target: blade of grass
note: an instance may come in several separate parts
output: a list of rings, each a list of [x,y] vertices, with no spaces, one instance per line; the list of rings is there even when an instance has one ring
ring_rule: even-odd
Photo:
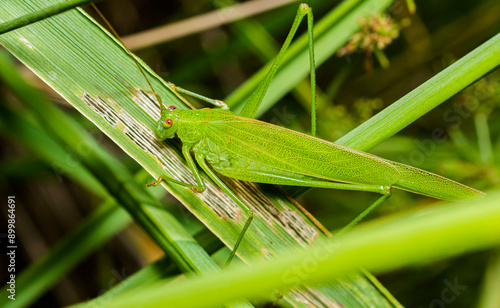
[[[500,33],[493,37],[441,72],[385,109],[335,142],[349,147],[366,151],[395,134],[443,102],[500,65]]]
[[[283,289],[302,283],[319,283],[332,276],[340,276],[362,266],[374,272],[382,272],[426,261],[439,259],[496,246],[500,243],[500,207],[498,203],[500,191],[498,191],[479,201],[459,204],[449,203],[403,215],[390,219],[379,219],[355,228],[349,233],[335,240],[331,239],[301,251],[293,250],[279,259],[250,267],[241,266],[229,272],[225,272],[209,278],[205,277],[198,279],[179,283],[166,289],[158,286],[145,291],[127,295],[107,303],[107,307],[132,307],[139,304],[144,298],[148,298],[148,303],[142,307],[153,307],[162,305],[168,307],[195,307],[216,305],[220,302],[244,297],[257,298],[277,288]]]
[[[105,242],[109,240],[124,227],[131,222],[130,216],[112,200],[108,200],[102,204],[76,229],[68,236],[54,247],[45,255],[30,266],[16,277],[16,288],[23,291],[17,294],[15,302],[8,298],[9,294],[5,288],[0,294],[0,306],[5,308],[26,307],[32,304],[45,292],[48,290],[77,264],[87,257],[89,253],[95,250]]]
[[[45,8],[26,15],[21,16],[12,20],[7,21],[0,24],[0,34],[2,34],[19,28],[36,22],[44,19],[64,12],[71,9],[91,3],[98,2],[102,0],[67,0],[61,2]]]
[[[101,296],[97,298],[79,305],[81,307],[88,307],[105,306],[107,301],[110,300],[116,296],[125,294],[128,292],[147,288],[159,282],[164,284],[165,278],[170,277],[168,280],[178,278],[173,274],[178,274],[179,272],[168,256],[166,256],[147,266],[112,288]],[[215,237],[205,229],[204,231],[200,232],[195,235],[196,240],[210,253],[214,252],[222,246],[222,243]]]
[[[24,146],[37,155],[41,160],[45,161],[46,165],[56,174],[59,180],[62,180],[62,176],[66,176],[97,196],[102,197],[108,196],[103,186],[91,175],[89,171],[80,164],[72,164],[71,166],[67,164],[68,152],[63,145],[52,138],[31,121],[29,121],[25,113],[23,116],[4,105],[0,105],[0,129],[3,134],[14,140],[22,142]]]
[[[488,266],[485,275],[482,287],[480,298],[477,307],[482,308],[494,308],[500,306],[500,295],[498,291],[500,288],[500,251],[496,250],[492,255]]]
[[[72,268],[103,243],[108,240],[131,221],[130,216],[109,197],[100,183],[81,164],[75,164],[70,167],[62,162],[66,161],[68,152],[61,145],[33,123],[27,120],[29,113],[11,110],[4,105],[0,105],[0,128],[2,133],[6,133],[29,149],[38,156],[60,176],[64,174],[97,196],[109,199],[101,205],[75,230],[56,246],[50,250],[47,254],[24,270],[16,278],[16,287],[24,291],[17,294],[15,301],[8,299],[6,288],[1,292],[0,307],[25,307],[31,304],[46,291],[50,288]],[[145,180],[146,174],[141,176]],[[53,167],[57,165],[57,170]]]

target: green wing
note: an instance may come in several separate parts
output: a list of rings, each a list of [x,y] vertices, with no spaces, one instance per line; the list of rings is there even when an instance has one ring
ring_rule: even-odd
[[[470,200],[484,197],[486,194],[480,191],[436,174],[431,173],[421,169],[395,162],[387,161],[399,170],[401,177],[397,183],[394,186],[398,188],[444,200]]]
[[[416,193],[447,200],[463,200],[479,198],[485,196],[482,192],[446,178],[414,167],[386,160],[370,154],[345,147],[304,134],[256,120],[227,114],[219,116],[215,114],[212,120],[203,123],[208,153],[207,159],[218,172],[229,177],[255,182],[291,185],[287,179],[313,179],[362,184],[389,185]]]
[[[319,179],[351,183],[382,185],[391,185],[396,183],[400,176],[399,171],[388,162],[375,156],[348,148],[284,128],[256,120],[225,114],[218,119],[217,114],[209,121],[203,123],[206,140],[207,161],[221,174],[238,179],[266,183],[284,184],[282,178],[313,179]]]

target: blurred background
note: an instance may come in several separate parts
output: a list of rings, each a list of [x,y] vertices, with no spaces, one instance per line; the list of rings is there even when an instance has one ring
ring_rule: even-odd
[[[412,15],[405,1],[396,1],[386,14],[360,21],[363,31],[341,50],[317,69],[318,97],[318,136],[324,139],[334,141],[354,128],[499,32],[500,28],[500,2],[495,0],[462,1],[450,0],[429,1],[416,1],[416,9]],[[500,186],[500,73],[497,69],[371,151],[378,156],[431,171],[484,191]],[[164,79],[190,90],[212,98],[224,99],[276,53],[289,30],[299,2],[292,1],[287,5],[261,13],[238,22],[156,43],[152,46],[137,46],[132,50]],[[0,174],[0,191],[3,195],[16,195],[17,235],[23,244],[17,255],[17,265],[20,270],[42,256],[86,217],[102,200],[70,180],[56,166],[45,163],[20,135],[2,124]],[[498,256],[498,252],[487,251],[409,268],[377,277],[404,306],[415,307],[475,306],[480,298],[481,288],[491,260]],[[96,297],[162,255],[162,251],[134,223],[130,225],[81,263],[37,302],[34,306],[61,306]],[[129,45],[138,43],[128,36],[156,27],[177,22],[241,2],[226,0],[212,1],[107,0],[97,5]],[[299,198],[300,202],[331,231],[347,224],[377,198],[367,193],[315,189]],[[306,133],[310,131],[309,94],[298,88],[262,116],[263,120]],[[133,172],[140,170],[139,166],[104,136],[96,128],[19,63],[19,71],[66,112],[83,124],[108,150]],[[366,219],[432,205],[437,200],[395,190],[393,196]],[[173,198],[163,200],[190,229],[204,228]],[[340,1],[308,1],[317,21]],[[18,103],[6,87],[0,84],[2,112]],[[451,303],[442,299],[443,293],[451,285],[457,286]],[[6,225],[6,213],[1,213],[2,226]],[[1,232],[0,237],[3,242],[7,234]],[[433,138],[439,132],[440,138]]]

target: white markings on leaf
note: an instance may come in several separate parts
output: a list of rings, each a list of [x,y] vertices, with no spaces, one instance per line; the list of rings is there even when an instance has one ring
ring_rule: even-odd
[[[48,76],[52,81],[56,81],[58,76],[57,72],[53,71],[50,71],[48,75]]]
[[[26,46],[30,49],[34,49],[34,47],[25,37],[21,36],[19,36],[19,40]]]
[[[108,123],[113,127],[117,127],[117,123],[118,124],[116,115],[113,114],[114,110],[103,100],[99,96],[93,97],[89,93],[84,92],[81,98],[86,104],[98,114]]]
[[[142,91],[142,89],[138,89],[135,94],[137,94],[131,98],[135,101],[135,102],[141,105],[144,111],[145,111],[154,119],[159,119],[160,117],[160,105],[155,96],[152,94]],[[145,102],[149,102],[150,103],[145,103]]]

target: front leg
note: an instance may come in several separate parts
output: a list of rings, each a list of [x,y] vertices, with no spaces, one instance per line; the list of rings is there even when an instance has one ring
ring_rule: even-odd
[[[192,144],[188,144],[184,143],[182,147],[182,152],[188,164],[189,168],[190,168],[197,183],[197,187],[193,187],[192,190],[197,193],[205,192],[206,188],[206,187],[202,177],[201,176],[196,166],[191,154]]]
[[[146,185],[147,187],[156,186],[164,181],[177,184],[191,189],[193,192],[198,193],[205,192],[206,188],[205,184],[195,164],[190,152],[192,148],[192,144],[183,144],[182,148],[182,152],[192,173],[195,178],[197,185],[190,184],[179,181],[165,175],[160,175],[156,181],[152,181]]]
[[[228,259],[226,262],[225,267],[229,265],[235,254],[239,246],[243,239],[245,234],[251,223],[253,218],[253,212],[234,192],[230,190],[220,178],[219,179],[213,170],[208,166],[203,155],[195,153],[195,157],[198,164],[205,172],[216,184],[220,188],[246,213],[247,219],[240,233]]]

